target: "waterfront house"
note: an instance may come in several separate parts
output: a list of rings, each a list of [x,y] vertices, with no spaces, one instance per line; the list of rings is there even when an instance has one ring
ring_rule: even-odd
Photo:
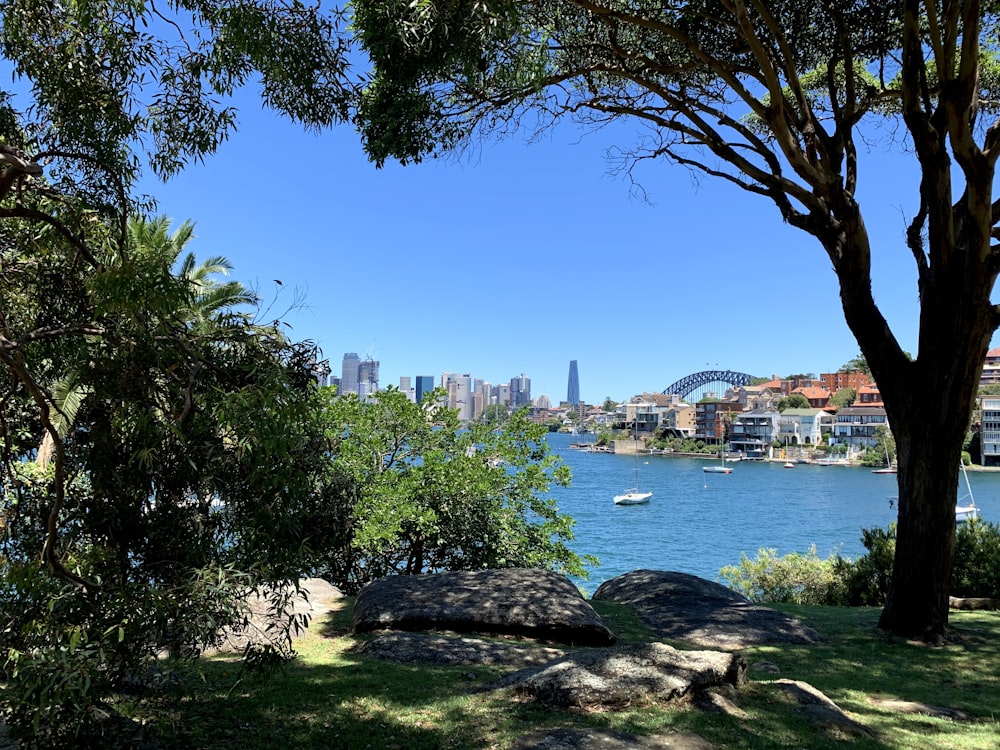
[[[981,465],[990,466],[1000,465],[1000,397],[983,397],[980,404],[981,414],[980,441]]]
[[[778,420],[781,414],[776,410],[769,410],[763,409],[749,411],[736,414],[732,426],[729,443],[732,450],[744,453],[749,456],[766,456],[778,433]]]
[[[842,408],[837,413],[834,425],[834,430],[830,440],[831,445],[843,445],[848,446],[849,451],[853,452],[866,450],[876,445],[876,432],[879,427],[888,427],[886,412],[882,406],[855,406]]]
[[[822,442],[826,436],[832,434],[835,422],[835,418],[832,412],[818,408],[787,409],[781,413],[778,419],[777,440],[786,446],[813,446]]]

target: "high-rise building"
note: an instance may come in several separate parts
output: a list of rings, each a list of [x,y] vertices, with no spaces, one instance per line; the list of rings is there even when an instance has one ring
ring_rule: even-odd
[[[417,404],[422,403],[424,396],[434,389],[434,377],[430,375],[416,375],[415,396]]]
[[[379,367],[379,362],[369,358],[367,358],[359,363],[358,388],[358,392],[361,397],[371,396],[378,391]]]
[[[357,353],[345,353],[342,362],[342,370],[339,393],[341,395],[352,393],[357,394],[358,390],[361,361]]]
[[[447,395],[447,408],[458,410],[458,419],[464,422],[470,421],[473,417],[472,378],[470,374],[448,373],[442,373],[442,387],[446,389]]]
[[[501,383],[491,389],[492,397],[492,403],[510,406],[511,402],[510,393],[510,387],[509,383]]]
[[[578,371],[577,360],[571,360],[569,366],[568,384],[567,393],[567,403],[574,406],[578,405],[580,401],[579,378]]]
[[[523,373],[519,376],[511,379],[510,384],[510,405],[516,409],[525,406],[531,406],[530,381]]]

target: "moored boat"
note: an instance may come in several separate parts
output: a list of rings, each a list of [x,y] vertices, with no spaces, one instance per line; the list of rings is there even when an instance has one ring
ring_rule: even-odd
[[[648,503],[653,493],[651,492],[639,492],[638,488],[634,488],[613,497],[615,505],[632,505]]]

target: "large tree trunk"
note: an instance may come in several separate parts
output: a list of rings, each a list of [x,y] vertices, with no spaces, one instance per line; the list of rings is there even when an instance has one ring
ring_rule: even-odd
[[[910,412],[902,419],[891,423],[899,458],[898,486],[899,490],[897,539],[892,578],[887,601],[879,622],[879,627],[894,634],[938,643],[944,636],[948,620],[948,600],[955,541],[955,512],[962,437],[954,437],[959,422],[964,433],[966,418],[964,413],[950,417],[951,427],[932,422],[929,409]]]
[[[863,222],[851,196],[843,196],[836,207],[839,221],[823,239],[838,274],[845,319],[857,339],[882,395],[899,455],[897,539],[892,581],[879,627],[893,634],[934,642],[944,639],[948,621],[948,600],[955,541],[955,513],[962,444],[970,422],[985,357],[995,325],[990,297],[996,273],[987,260],[989,202],[980,198],[977,217],[960,201],[955,233],[939,240],[930,238],[929,261],[920,270],[920,318],[918,359],[911,361],[899,345],[872,297],[870,281],[870,250]],[[952,221],[952,208],[946,205],[940,221]]]

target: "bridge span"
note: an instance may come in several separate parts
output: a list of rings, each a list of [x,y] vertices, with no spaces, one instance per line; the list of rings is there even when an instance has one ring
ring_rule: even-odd
[[[755,377],[750,374],[727,370],[706,370],[688,375],[664,389],[662,393],[667,394],[674,394],[686,399],[690,394],[700,390],[706,390],[708,386],[727,385],[735,387],[749,385]],[[717,396],[722,396],[721,391]]]

